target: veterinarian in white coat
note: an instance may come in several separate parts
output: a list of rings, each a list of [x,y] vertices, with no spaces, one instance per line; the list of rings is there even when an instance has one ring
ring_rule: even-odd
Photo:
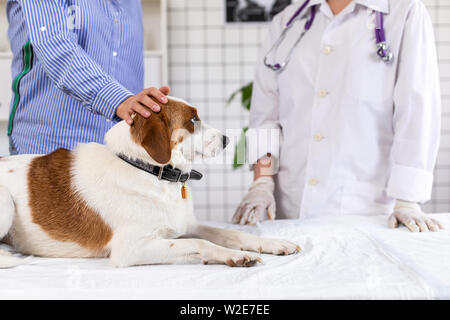
[[[390,214],[389,223],[392,228],[404,223],[411,231],[438,231],[442,226],[436,221],[428,218],[418,205],[430,199],[433,181],[433,174],[440,138],[441,107],[437,58],[432,23],[423,2],[416,0],[311,0],[275,52],[268,56],[270,62],[283,62],[304,28],[314,6],[316,10],[314,22],[296,47],[285,69],[275,72],[263,64],[264,58],[278,38],[287,22],[299,8],[303,1],[291,5],[274,18],[257,67],[250,119],[250,129],[279,129],[281,133],[280,146],[268,148],[265,141],[257,146],[258,159],[269,153],[271,161],[279,161],[279,169],[274,176],[260,176],[258,163],[255,167],[255,181],[233,217],[233,223],[252,224],[268,215],[272,218],[310,218],[331,215],[365,215]],[[394,54],[389,63],[378,57],[375,35],[375,11],[383,13],[386,42]],[[339,13],[332,11],[344,3]]]

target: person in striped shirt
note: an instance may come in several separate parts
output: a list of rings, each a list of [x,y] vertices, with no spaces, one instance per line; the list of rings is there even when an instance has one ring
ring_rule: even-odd
[[[146,117],[150,116],[150,110],[157,112],[161,108],[149,97],[153,97],[166,104],[169,87],[144,89],[143,36],[141,0],[7,0],[7,15],[9,23],[8,34],[13,54],[12,70],[13,84],[13,95],[8,130],[11,154],[45,154],[59,148],[71,149],[78,143],[96,142],[103,143],[104,134],[117,122],[124,118],[131,126],[133,113],[138,113]]]

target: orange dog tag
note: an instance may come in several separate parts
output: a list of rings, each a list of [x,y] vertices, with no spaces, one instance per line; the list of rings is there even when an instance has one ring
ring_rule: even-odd
[[[187,191],[185,186],[183,185],[181,189],[181,193],[182,199],[186,199],[187,197]]]

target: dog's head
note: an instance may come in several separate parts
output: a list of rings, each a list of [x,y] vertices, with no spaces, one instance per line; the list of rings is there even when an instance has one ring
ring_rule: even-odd
[[[174,153],[181,154],[186,161],[191,163],[197,158],[208,158],[213,157],[220,153],[229,143],[229,139],[219,131],[203,123],[198,114],[196,109],[187,103],[181,100],[169,97],[169,102],[165,105],[157,102],[162,110],[158,113],[152,112],[152,115],[147,119],[139,115],[135,116],[133,124],[130,129],[132,140],[143,148],[154,161],[160,164],[166,164],[171,160]]]

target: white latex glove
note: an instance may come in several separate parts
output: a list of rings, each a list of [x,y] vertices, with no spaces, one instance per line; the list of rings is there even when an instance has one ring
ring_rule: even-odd
[[[269,220],[274,220],[276,215],[276,208],[274,194],[274,182],[272,177],[265,176],[259,178],[253,182],[248,191],[241,202],[234,215],[232,221],[235,224],[250,224],[254,225],[259,221],[265,220],[266,215]]]
[[[421,208],[418,204],[414,203],[397,200],[394,209],[394,213],[390,215],[388,221],[389,227],[393,228],[397,228],[399,224],[403,224],[412,232],[437,232],[441,229],[444,229],[442,225],[436,220],[428,217],[421,209]]]

